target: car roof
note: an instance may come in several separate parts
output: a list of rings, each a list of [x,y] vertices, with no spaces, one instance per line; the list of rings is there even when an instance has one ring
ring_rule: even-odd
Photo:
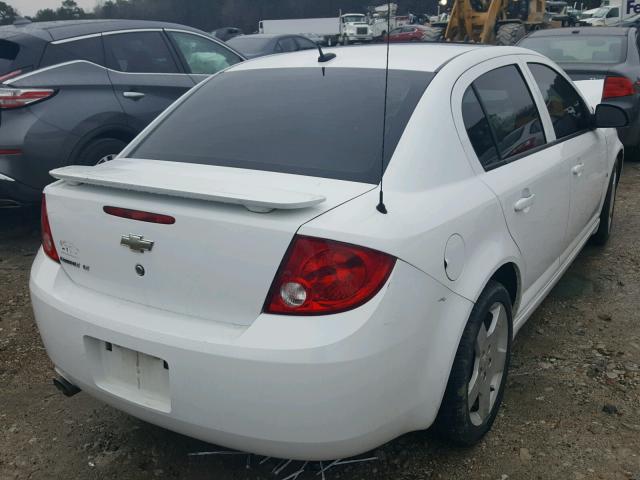
[[[18,25],[9,25],[0,27],[0,37],[7,38],[16,35],[24,34],[33,36],[52,41],[62,40],[79,36],[122,30],[153,28],[173,28],[202,33],[200,30],[190,27],[178,24],[166,22],[139,20],[101,19],[93,20],[77,20],[42,22],[35,22]]]
[[[570,27],[568,28],[546,29],[536,31],[530,34],[529,37],[544,37],[565,36],[585,34],[589,34],[591,36],[627,36],[631,27]]]
[[[232,66],[231,71],[267,68],[302,68],[306,67],[347,68],[385,68],[386,63],[386,43],[376,45],[363,45],[323,49],[324,53],[332,52],[336,54],[335,58],[325,63],[318,63],[318,52],[314,50],[309,50],[292,53],[266,56]],[[434,72],[453,59],[468,52],[480,49],[492,49],[497,53],[533,53],[524,49],[512,47],[495,47],[477,44],[429,43],[390,44],[389,69],[408,70]]]

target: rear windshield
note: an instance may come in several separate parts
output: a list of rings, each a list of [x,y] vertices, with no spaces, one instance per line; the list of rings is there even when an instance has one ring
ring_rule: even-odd
[[[226,72],[214,77],[187,99],[138,144],[131,153],[132,157],[290,173],[370,183],[379,183],[384,104],[385,71],[381,69],[348,68],[299,68],[295,69],[262,69]],[[384,167],[388,163],[417,103],[434,74],[426,72],[390,70],[389,81]]]
[[[570,36],[530,37],[520,42],[519,46],[537,51],[558,63],[583,63],[606,64],[616,64],[624,62],[626,58],[627,44],[625,36],[583,35]]]
[[[13,42],[5,40],[0,40],[0,75],[3,75],[7,73],[12,71],[14,66],[14,62],[20,50],[19,45]]]

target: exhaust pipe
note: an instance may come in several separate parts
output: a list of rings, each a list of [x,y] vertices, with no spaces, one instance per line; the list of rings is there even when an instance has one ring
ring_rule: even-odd
[[[53,383],[56,388],[63,394],[67,397],[71,397],[80,392],[82,390],[76,386],[72,384],[63,377],[60,376],[53,379]]]

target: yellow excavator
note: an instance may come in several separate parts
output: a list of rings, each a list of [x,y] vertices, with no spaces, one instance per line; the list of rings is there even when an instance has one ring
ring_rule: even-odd
[[[424,37],[426,41],[447,41],[481,43],[503,45],[514,45],[530,31],[555,25],[554,16],[547,11],[547,0],[454,0],[447,23],[432,23],[427,29]],[[566,3],[556,1],[555,4]]]

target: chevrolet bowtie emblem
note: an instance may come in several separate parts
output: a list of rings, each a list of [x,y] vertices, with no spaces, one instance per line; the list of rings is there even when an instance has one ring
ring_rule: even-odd
[[[153,247],[154,242],[150,240],[145,240],[143,236],[139,235],[129,234],[127,235],[122,235],[121,238],[120,244],[129,247],[133,251],[144,253],[144,251],[151,251]]]

